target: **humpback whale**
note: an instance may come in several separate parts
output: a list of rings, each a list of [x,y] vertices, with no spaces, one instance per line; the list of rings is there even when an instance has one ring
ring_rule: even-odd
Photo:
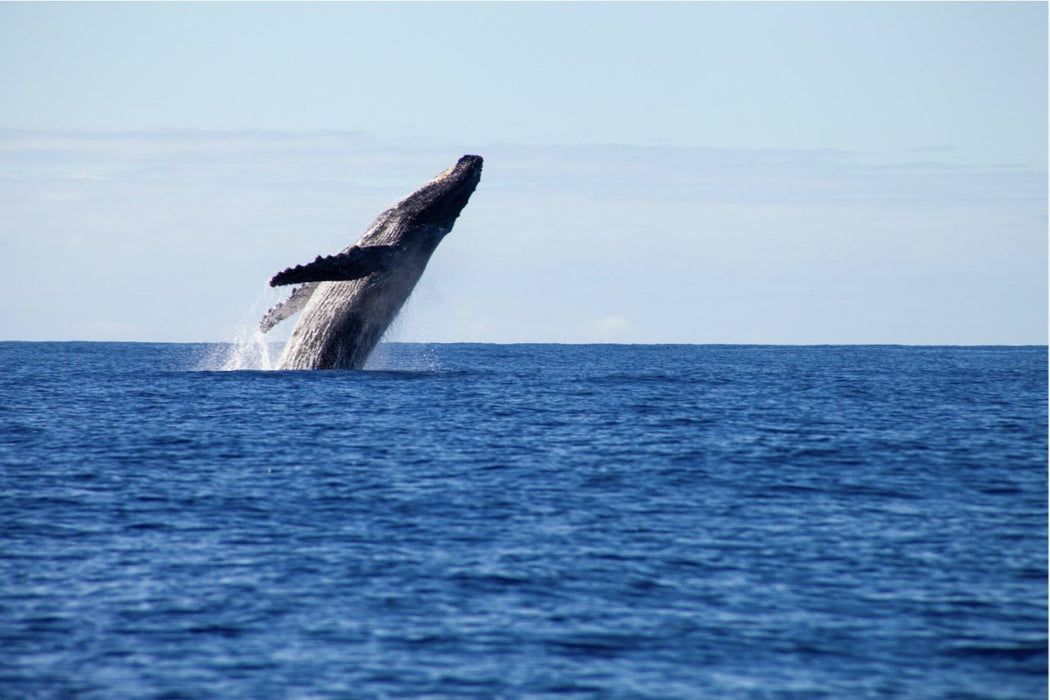
[[[268,311],[260,322],[260,330],[266,332],[297,311],[303,311],[277,363],[277,369],[360,369],[416,285],[437,245],[450,231],[480,180],[483,159],[476,155],[465,155],[455,164],[382,214],[358,241],[335,255],[317,257],[313,262],[288,268],[274,275],[269,282],[270,286],[296,285],[288,299]]]

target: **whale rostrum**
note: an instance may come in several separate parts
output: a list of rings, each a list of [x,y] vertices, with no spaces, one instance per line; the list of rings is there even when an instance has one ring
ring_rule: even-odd
[[[480,180],[483,160],[479,155],[465,155],[450,168],[383,213],[358,241],[335,255],[319,256],[312,262],[287,268],[272,277],[269,284],[275,286],[296,284],[289,298],[268,311],[260,322],[260,330],[266,332],[298,311],[302,313],[277,364],[277,369],[360,369],[416,285],[437,245],[449,232]]]

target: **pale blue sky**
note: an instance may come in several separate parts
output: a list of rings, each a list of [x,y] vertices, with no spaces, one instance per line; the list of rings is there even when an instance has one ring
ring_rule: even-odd
[[[410,340],[700,342],[1046,343],[1047,6],[1043,3],[787,3],[117,4],[0,4],[0,293],[18,303],[0,308],[0,337],[34,339],[226,340],[263,299],[259,288],[275,269],[339,249],[362,233],[378,212],[469,151],[487,157],[482,184],[425,277],[393,337]]]

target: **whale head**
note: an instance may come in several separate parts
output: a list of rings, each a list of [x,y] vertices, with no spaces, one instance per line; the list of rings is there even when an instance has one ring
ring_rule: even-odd
[[[400,202],[396,208],[403,221],[410,226],[436,226],[442,230],[442,235],[446,235],[465,206],[480,180],[483,161],[482,156],[472,155],[464,155],[452,167],[440,174]]]
[[[437,245],[451,229],[480,181],[483,159],[476,155],[464,155],[450,168],[438,175],[381,215],[357,243],[332,256],[319,256],[311,263],[288,268],[274,275],[269,282],[271,286],[328,281],[349,281],[366,277],[377,271],[389,269],[400,261],[417,260],[420,273]],[[268,324],[269,312],[263,323]]]

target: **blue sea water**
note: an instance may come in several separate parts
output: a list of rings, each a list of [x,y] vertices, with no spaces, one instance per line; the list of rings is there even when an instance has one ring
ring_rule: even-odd
[[[376,370],[360,372],[213,371],[218,348],[200,345],[92,343],[0,343],[0,697],[207,697],[1046,698],[1047,688],[1047,348],[469,345],[387,345]]]

